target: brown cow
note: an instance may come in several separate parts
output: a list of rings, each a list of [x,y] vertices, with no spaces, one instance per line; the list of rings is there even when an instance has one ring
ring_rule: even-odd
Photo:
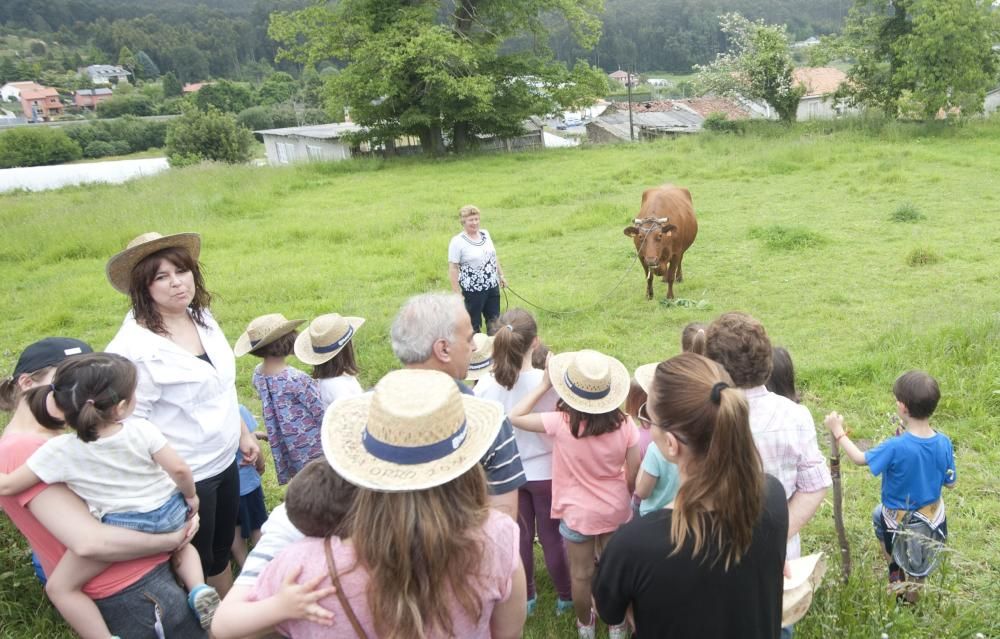
[[[646,275],[646,299],[653,299],[652,281],[655,274],[661,276],[668,286],[667,299],[674,299],[673,283],[683,281],[682,262],[684,253],[694,241],[697,233],[697,225],[690,193],[686,188],[668,185],[645,190],[643,194],[640,213],[632,225],[624,229],[624,234],[632,237]]]

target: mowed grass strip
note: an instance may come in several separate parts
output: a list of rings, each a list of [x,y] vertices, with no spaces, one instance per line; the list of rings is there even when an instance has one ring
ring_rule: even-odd
[[[806,402],[818,423],[830,409],[844,412],[853,436],[877,442],[889,435],[886,414],[893,410],[891,383],[904,369],[925,368],[941,381],[943,399],[934,422],[954,440],[960,482],[947,496],[950,538],[946,565],[932,577],[921,605],[901,610],[885,593],[885,568],[870,530],[870,511],[879,498],[879,482],[864,469],[844,468],[845,514],[856,567],[849,583],[839,584],[839,562],[829,498],[804,532],[804,549],[827,551],[831,570],[810,614],[795,629],[800,637],[986,637],[1000,635],[1000,551],[995,541],[1000,453],[1000,275],[999,193],[993,186],[1000,147],[1000,120],[954,127],[893,124],[867,120],[792,126],[753,126],[745,136],[703,134],[648,144],[434,160],[362,161],[281,169],[200,165],[125,184],[0,196],[0,261],[7,293],[0,300],[4,328],[0,348],[0,370],[9,372],[21,347],[52,333],[80,337],[100,348],[114,335],[129,305],[103,279],[105,260],[139,232],[199,231],[203,236],[202,258],[216,316],[232,342],[254,316],[270,312],[306,318],[333,311],[364,316],[369,321],[354,340],[366,387],[395,366],[387,330],[399,305],[412,293],[447,289],[446,242],[460,229],[456,211],[467,202],[480,206],[514,292],[556,313],[536,311],[543,340],[556,351],[590,347],[615,355],[630,368],[678,353],[681,327],[738,308],[762,319],[773,341],[791,351]],[[691,189],[700,231],[684,262],[685,279],[674,291],[692,304],[662,305],[666,285],[655,282],[655,301],[644,301],[644,283],[630,239],[621,232],[636,214],[643,189],[670,181]],[[4,517],[0,561],[0,637],[71,637],[31,576],[26,547]],[[541,562],[537,563],[538,610],[526,626],[526,637],[573,636],[572,615],[553,616],[554,595]],[[249,383],[255,359],[239,360],[239,392],[245,404],[260,409]],[[270,507],[283,498],[270,470],[264,478]]]

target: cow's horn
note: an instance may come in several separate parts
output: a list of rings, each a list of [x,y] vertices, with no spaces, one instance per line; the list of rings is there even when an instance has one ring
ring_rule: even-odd
[[[633,220],[634,224],[638,225],[642,224],[642,220],[638,218],[636,218]]]
[[[660,224],[665,224],[667,223],[669,218],[668,217],[664,217],[662,218],[658,218],[657,221]]]

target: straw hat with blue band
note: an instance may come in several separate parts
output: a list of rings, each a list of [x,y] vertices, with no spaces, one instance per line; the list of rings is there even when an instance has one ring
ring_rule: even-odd
[[[444,373],[430,370],[405,369],[390,372],[378,382],[373,392],[357,397],[339,400],[326,411],[322,431],[323,451],[332,468],[352,484],[378,491],[391,492],[423,490],[444,484],[460,476],[478,463],[491,447],[504,420],[504,410],[500,403],[461,394],[454,379]]]
[[[280,313],[259,316],[251,321],[247,329],[238,339],[233,349],[236,356],[240,357],[270,343],[293,331],[306,320],[302,319],[296,320],[288,320]]]
[[[303,331],[296,340],[294,350],[296,357],[302,362],[313,365],[320,365],[334,358],[350,341],[356,332],[365,322],[365,318],[355,317],[345,317],[334,313],[319,316],[312,320],[307,330]]]
[[[591,350],[584,350],[575,352],[562,353],[552,356],[548,365],[548,371],[554,389],[560,398],[571,407],[582,412],[592,414],[602,414],[620,407],[627,397],[630,384],[630,377],[624,365],[616,359]]]
[[[132,271],[138,263],[150,255],[161,250],[169,248],[181,248],[187,251],[193,260],[197,261],[200,253],[200,235],[196,233],[180,233],[164,236],[156,232],[149,232],[138,236],[129,242],[125,249],[111,257],[106,265],[106,276],[114,289],[128,296]]]
[[[493,337],[489,337],[481,333],[475,333],[473,339],[475,349],[472,354],[466,377],[467,380],[478,380],[486,375],[493,370],[494,361],[492,357],[493,343]]]

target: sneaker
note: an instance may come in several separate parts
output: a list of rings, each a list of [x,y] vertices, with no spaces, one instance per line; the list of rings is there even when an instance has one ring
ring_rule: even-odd
[[[591,608],[589,624],[586,625],[581,623],[578,618],[576,621],[579,639],[596,639],[596,628],[595,615],[593,610]]]
[[[527,600],[527,615],[529,616],[533,614],[535,610],[537,603],[537,596],[533,596]]]
[[[555,614],[558,616],[564,613],[564,612],[573,610],[574,604],[571,599],[567,600],[557,598],[555,609]]]
[[[629,639],[631,635],[627,623],[624,622],[620,624],[608,626],[608,633],[609,639]]]
[[[203,583],[190,591],[188,598],[188,604],[202,628],[207,630],[210,626],[215,613],[220,603],[220,599],[216,590],[212,587]]]

